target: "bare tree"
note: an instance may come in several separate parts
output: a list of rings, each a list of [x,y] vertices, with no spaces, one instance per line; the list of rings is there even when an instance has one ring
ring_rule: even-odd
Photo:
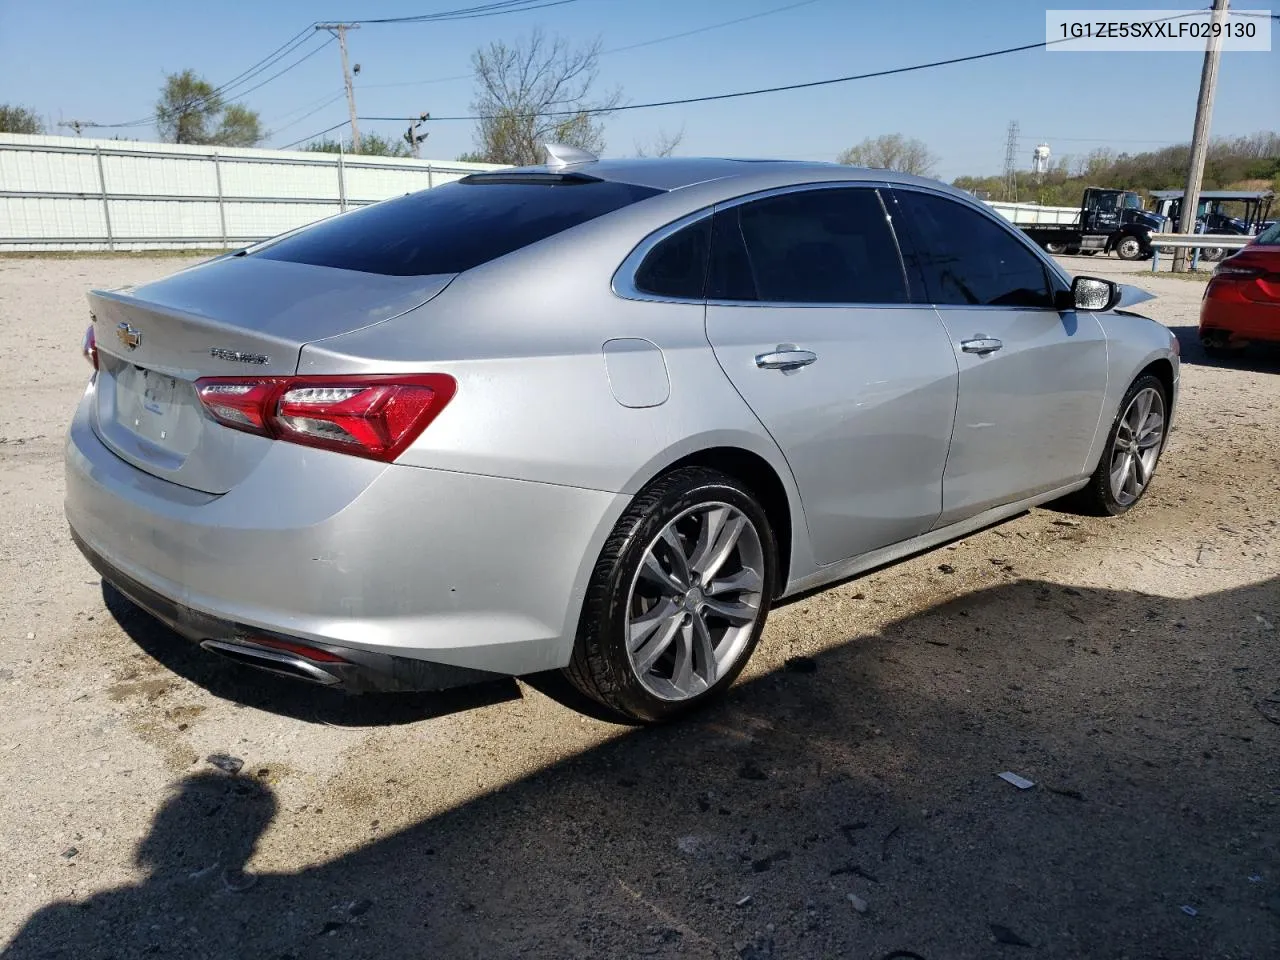
[[[902,134],[895,133],[867,139],[837,155],[837,163],[885,169],[923,176],[932,176],[938,159],[921,140],[905,138]]]
[[[636,142],[635,146],[636,156],[641,158],[648,157],[670,157],[683,141],[684,131],[683,125],[675,134],[668,134],[664,129],[660,129],[657,135],[650,144],[643,144]]]
[[[548,141],[574,146],[597,154],[604,148],[602,113],[617,106],[622,96],[618,90],[592,99],[600,50],[599,40],[573,50],[562,37],[549,38],[537,28],[529,36],[511,45],[498,40],[474,52],[472,61],[478,90],[472,108],[480,118],[476,133],[476,152],[467,157],[500,164],[533,165],[543,161],[541,144]]]

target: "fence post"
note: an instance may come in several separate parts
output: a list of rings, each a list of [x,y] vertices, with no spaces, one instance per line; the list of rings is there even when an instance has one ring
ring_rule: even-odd
[[[114,251],[115,249],[110,215],[108,198],[101,147],[95,145],[95,153],[100,183],[100,189],[103,206],[104,218],[107,236],[108,249]]]
[[[224,249],[229,246],[221,171],[218,152],[214,150],[212,156],[214,167],[217,196],[218,208],[220,223],[222,244]]]
[[[432,165],[428,162],[427,169],[428,188],[431,189],[434,187],[433,173],[433,169]]]
[[[345,213],[347,209],[346,193],[345,186],[345,174],[344,151],[340,142],[339,144],[338,159],[337,165],[338,181],[340,212]]]

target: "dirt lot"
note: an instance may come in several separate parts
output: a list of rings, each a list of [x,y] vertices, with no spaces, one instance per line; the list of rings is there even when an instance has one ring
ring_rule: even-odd
[[[84,289],[159,276],[183,264],[170,259],[0,260],[0,705],[0,940],[6,957],[459,957],[1258,958],[1280,958],[1280,360],[1258,356],[1210,366],[1193,342],[1202,282],[1133,274],[1160,297],[1145,308],[1184,335],[1183,395],[1178,422],[1149,497],[1125,519],[1107,522],[1040,510],[948,548],[776,610],[754,661],[726,704],[668,729],[631,729],[583,715],[554,677],[403,700],[342,700],[202,656],[105,591],[70,543],[62,516],[61,434],[88,373],[76,349],[86,321]],[[1134,269],[1116,260],[1065,259],[1071,269],[1113,276]],[[244,760],[234,778],[204,760],[221,752]],[[995,776],[1009,769],[1037,783],[1023,792]]]

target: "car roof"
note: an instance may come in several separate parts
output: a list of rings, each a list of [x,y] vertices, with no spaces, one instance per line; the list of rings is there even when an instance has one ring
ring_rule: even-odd
[[[765,177],[802,183],[814,181],[843,179],[916,184],[936,188],[944,185],[936,181],[882,169],[863,168],[831,163],[769,159],[671,157],[667,158],[601,159],[554,167],[543,165],[494,170],[492,175],[521,173],[576,174],[668,191],[677,190],[705,182]]]

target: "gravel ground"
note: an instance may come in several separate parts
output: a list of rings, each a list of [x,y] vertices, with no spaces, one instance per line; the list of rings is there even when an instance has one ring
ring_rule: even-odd
[[[1280,958],[1280,361],[1261,355],[1210,365],[1193,342],[1202,282],[1139,274],[1128,278],[1159,294],[1146,310],[1184,335],[1183,397],[1177,425],[1148,498],[1126,518],[1111,522],[1039,510],[950,547],[777,609],[754,660],[726,703],[668,729],[632,729],[589,716],[553,676],[395,701],[337,698],[201,656],[105,590],[70,543],[62,516],[61,435],[88,373],[76,350],[86,320],[85,289],[163,276],[184,260],[0,258],[0,327],[11,332],[0,355],[0,825],[0,939],[6,957],[581,957]],[[1071,269],[1115,277],[1142,268],[1110,259],[1063,258]],[[205,761],[216,753],[244,760],[234,776]],[[1036,782],[1022,791],[996,777],[1008,769]]]

